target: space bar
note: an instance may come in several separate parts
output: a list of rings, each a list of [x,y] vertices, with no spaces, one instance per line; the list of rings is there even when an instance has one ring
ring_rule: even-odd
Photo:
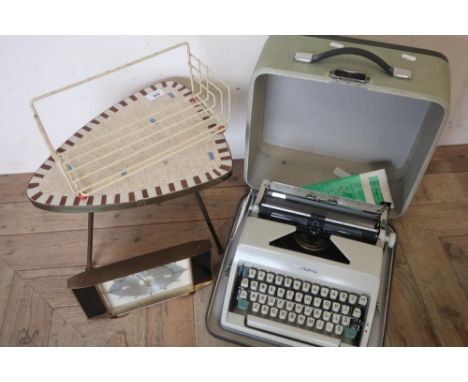
[[[314,345],[321,346],[339,346],[341,341],[321,334],[312,332],[299,328],[251,315],[247,315],[246,324],[248,326],[263,331],[304,342]]]

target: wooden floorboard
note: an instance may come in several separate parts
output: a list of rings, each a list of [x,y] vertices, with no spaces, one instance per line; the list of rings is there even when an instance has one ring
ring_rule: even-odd
[[[38,208],[31,209],[31,205],[28,201],[15,203],[0,204],[0,236],[8,236],[18,234],[23,234],[49,232],[60,232],[87,229],[87,214],[47,213]],[[160,224],[165,223],[202,221],[203,217],[193,195],[188,195],[156,205],[156,204],[120,211],[104,212],[95,214],[95,220],[94,225],[96,229],[111,227],[134,226],[149,224]],[[202,196],[206,201],[206,206],[212,219],[225,219],[231,217],[236,210],[238,201],[246,192],[245,187],[230,187],[202,191]]]
[[[6,262],[0,258],[0,330],[3,323],[7,308],[9,296],[11,288],[14,272],[12,268],[10,268]]]
[[[427,174],[424,176],[412,202],[412,206],[432,205],[440,203],[450,203],[455,201],[457,203],[468,203],[468,195],[467,191],[468,187],[468,172],[460,172],[458,173],[445,173]]]
[[[233,346],[232,344],[217,338],[211,335],[208,331],[206,324],[206,315],[211,295],[213,289],[213,285],[212,285],[197,292],[194,296],[194,321],[196,336],[196,346]]]
[[[463,236],[458,236],[440,237],[439,239],[446,255],[450,262],[452,266],[453,270],[457,277],[458,282],[463,290],[467,299],[468,297],[468,235]]]
[[[0,346],[232,346],[226,342],[211,336],[206,329],[205,316],[212,289],[212,285],[192,295],[144,308],[115,319],[88,320],[66,285],[66,279],[82,270],[85,264],[87,225],[86,215],[48,212],[32,207],[24,192],[31,174],[0,175]],[[468,145],[438,147],[411,205],[405,215],[393,222],[398,232],[399,241],[396,253],[390,299],[385,344],[389,346],[468,346]],[[96,214],[95,231],[95,265],[105,264],[191,240],[211,237],[193,197],[187,196],[165,203],[121,211]],[[242,161],[235,161],[233,175],[229,180],[203,192],[203,197],[223,242],[227,239],[238,203],[248,189],[243,180]],[[221,258],[214,253],[213,268],[218,269]]]
[[[427,171],[428,174],[437,173],[452,173],[467,172],[468,166],[468,152],[467,145],[455,145],[451,146],[442,146],[437,148],[429,165]]]
[[[210,237],[208,229],[203,221],[194,221],[194,222],[154,224],[136,226],[96,229],[94,233],[94,265],[103,265],[113,261],[121,260],[138,255],[147,253],[185,242]],[[84,267],[86,260],[86,250],[87,230],[82,230],[33,234],[26,234],[7,236],[0,236],[0,255],[6,263],[16,270],[51,268],[77,266]],[[213,225],[218,229],[225,224],[225,220],[214,220]]]
[[[436,231],[421,230],[415,221],[405,221],[403,224],[404,228],[399,233],[404,241],[405,253],[408,253],[407,260],[414,276],[417,284],[429,313],[434,330],[438,335],[444,345],[463,346],[468,344],[468,340],[466,323],[468,323],[468,304],[463,290],[458,282],[456,275],[440,244]]]
[[[194,307],[193,295],[182,297],[178,299],[170,300],[162,304],[155,305],[147,309],[148,318],[147,321],[147,346],[196,346],[196,338],[193,315]]]
[[[24,280],[16,273],[11,282],[8,302],[0,333],[0,344],[7,346],[46,346],[48,342],[49,333],[52,321],[53,313],[52,307]]]
[[[406,259],[407,256],[402,246],[398,245],[395,255],[393,275],[390,294],[391,297],[389,306],[385,345],[392,346],[412,345],[413,346],[436,346],[441,344],[441,343],[434,331],[429,314],[413,274]],[[398,233],[400,227],[396,227]]]
[[[71,347],[82,346],[86,346],[87,344],[85,340],[75,329],[71,323],[67,321],[56,311],[54,311],[51,324],[47,346],[62,346]]]
[[[25,201],[29,201],[26,195],[27,185],[32,176],[30,172],[25,174],[10,174],[0,175],[0,188],[1,198],[0,203],[11,203]]]

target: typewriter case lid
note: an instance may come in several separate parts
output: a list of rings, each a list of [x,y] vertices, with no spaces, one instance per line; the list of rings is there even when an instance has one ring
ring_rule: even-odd
[[[273,36],[268,39],[258,60],[250,86],[246,138],[246,156],[244,176],[251,188],[258,189],[263,179],[301,186],[334,178],[333,171],[337,168],[355,174],[385,168],[394,201],[391,217],[398,217],[406,210],[425,171],[448,114],[450,91],[449,65],[445,57],[436,52],[352,39],[297,36]],[[334,45],[365,50],[397,68],[394,76],[366,57],[344,53],[312,63],[295,61],[296,52],[317,54],[334,49]],[[299,55],[303,59],[309,59],[311,55]],[[412,78],[397,78],[395,75],[408,76]]]

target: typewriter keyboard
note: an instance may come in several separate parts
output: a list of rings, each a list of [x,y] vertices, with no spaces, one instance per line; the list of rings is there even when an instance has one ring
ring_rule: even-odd
[[[362,328],[365,322],[365,318],[368,301],[368,296],[364,294],[358,294],[317,283],[302,280],[259,268],[239,265],[230,310],[261,322],[269,327],[269,331],[274,333],[276,329],[284,336],[288,336],[288,328],[295,333],[295,338],[300,340],[300,334],[305,332],[294,330],[298,328],[334,338],[352,345],[359,346]]]

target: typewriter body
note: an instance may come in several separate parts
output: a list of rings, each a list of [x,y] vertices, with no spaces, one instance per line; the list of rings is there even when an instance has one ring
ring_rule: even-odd
[[[222,310],[221,323],[223,327],[281,345],[303,345],[358,346],[367,345],[378,299],[383,263],[384,247],[395,245],[395,233],[387,231],[388,205],[377,206],[330,196],[275,182],[264,181],[242,228],[229,273]]]
[[[269,345],[379,346],[383,344],[393,262],[396,245],[396,233],[388,223],[406,211],[429,161],[447,116],[450,89],[449,68],[445,57],[436,52],[339,37],[273,36],[267,40],[254,71],[249,91],[244,178],[251,190],[240,205],[208,309],[207,326],[212,334],[237,343],[254,346]],[[372,205],[309,191],[301,186],[332,180],[337,168],[354,175],[385,168],[393,204]]]

